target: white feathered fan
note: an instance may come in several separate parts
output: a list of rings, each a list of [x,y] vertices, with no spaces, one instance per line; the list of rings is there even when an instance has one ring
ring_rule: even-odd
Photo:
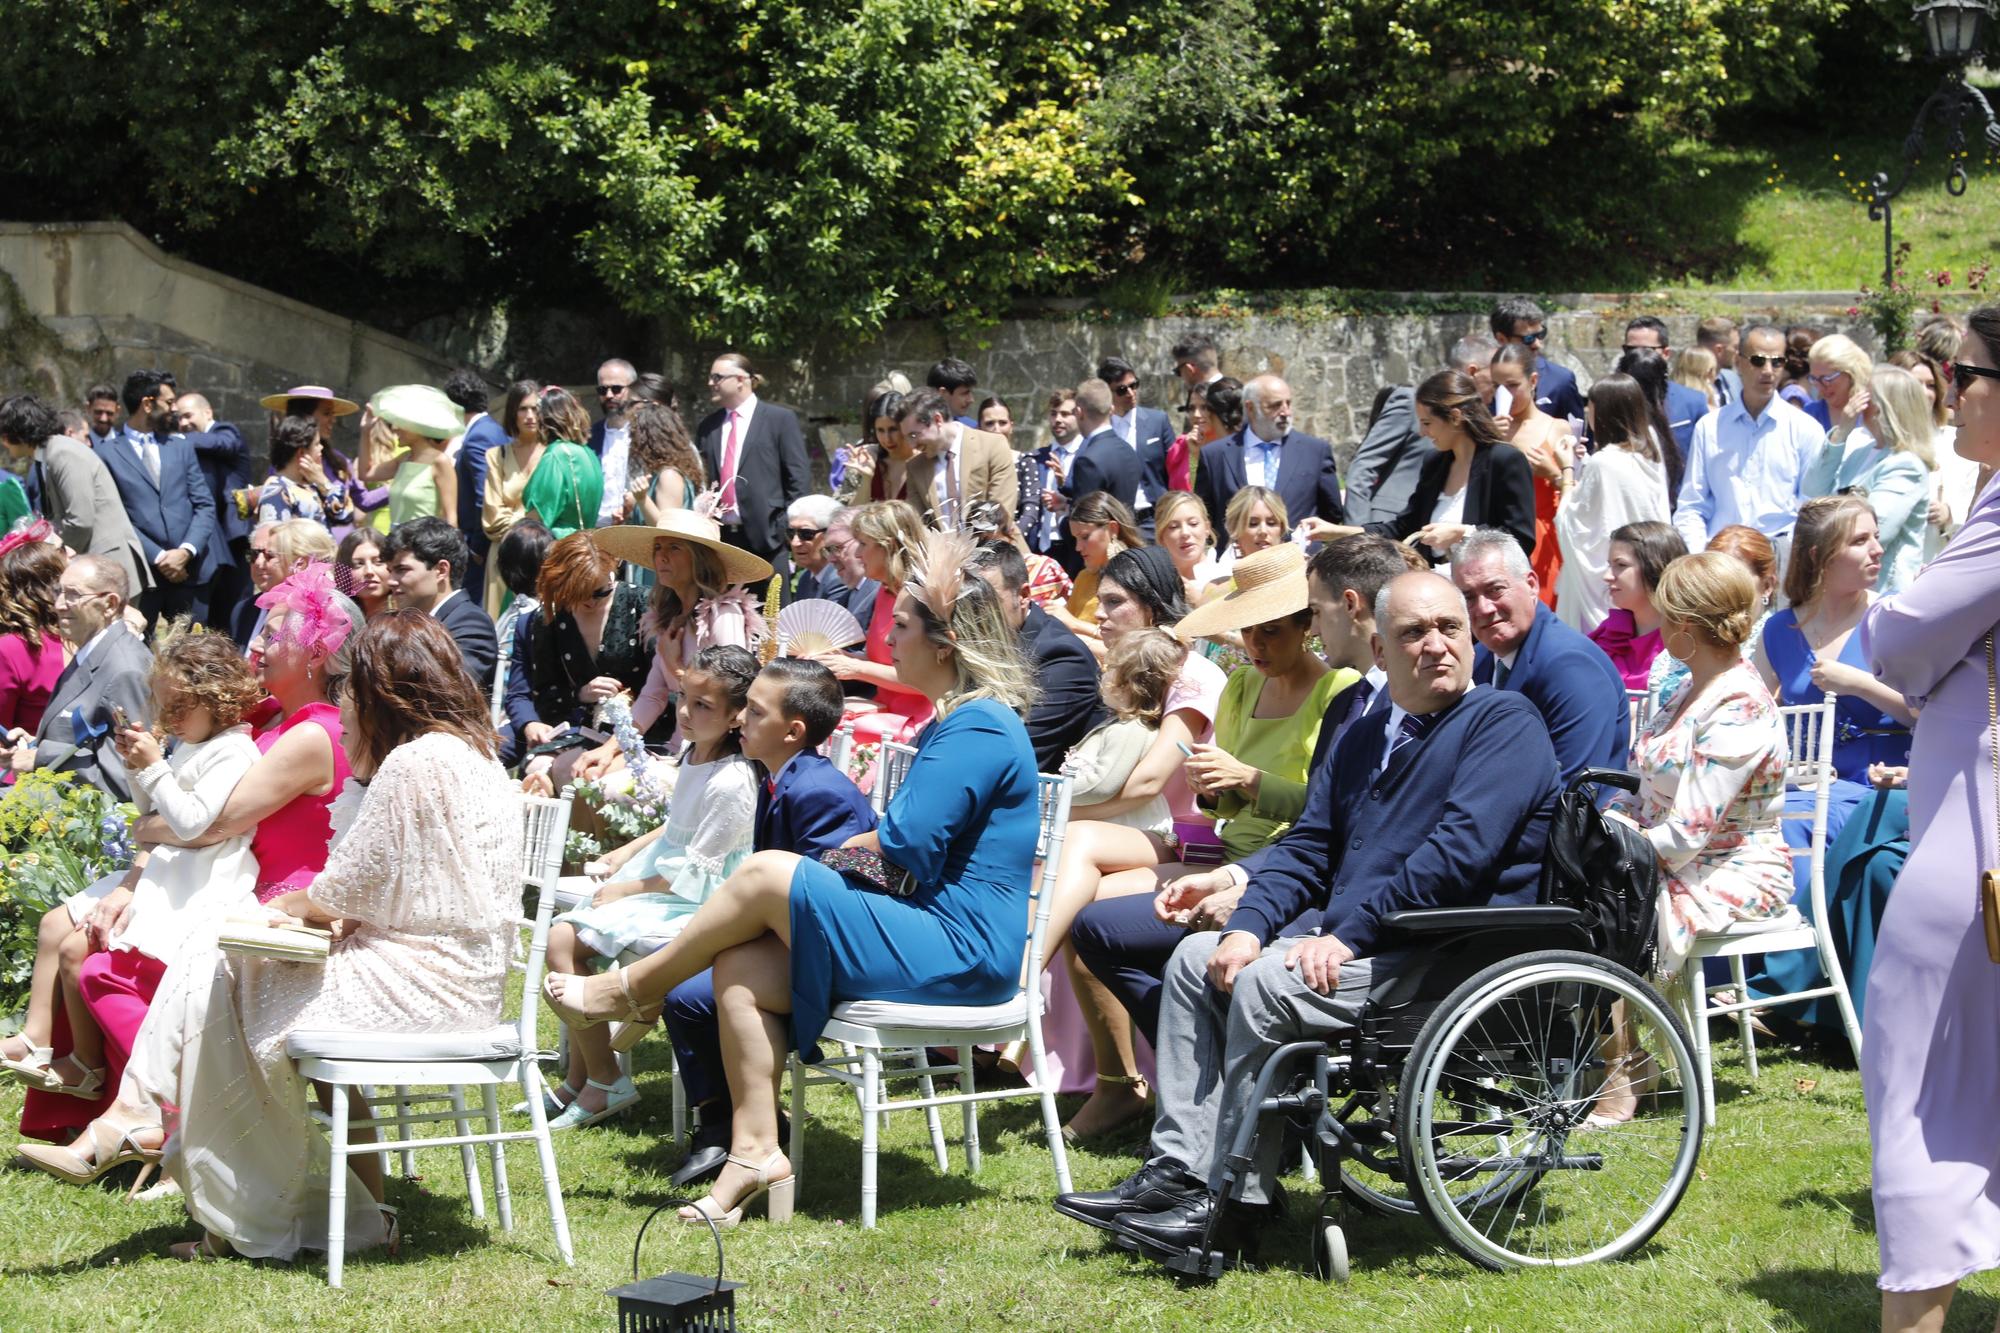
[[[816,598],[796,601],[780,610],[775,624],[780,653],[787,656],[802,657],[820,653],[840,651],[866,640],[866,632],[856,617],[845,608],[831,601]]]

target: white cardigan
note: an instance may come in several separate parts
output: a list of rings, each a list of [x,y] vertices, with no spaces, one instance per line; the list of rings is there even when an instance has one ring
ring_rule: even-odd
[[[1630,522],[1669,520],[1664,466],[1621,446],[1607,445],[1583,461],[1575,488],[1558,509],[1554,522],[1562,561],[1557,580],[1555,613],[1562,621],[1585,634],[1597,627],[1609,613],[1609,595],[1605,583],[1611,533]]]

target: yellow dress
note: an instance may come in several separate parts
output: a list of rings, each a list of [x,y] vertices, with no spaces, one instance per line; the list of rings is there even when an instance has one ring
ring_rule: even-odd
[[[1098,605],[1098,590],[1101,570],[1083,569],[1076,577],[1066,605],[1071,615],[1085,624],[1095,624]]]
[[[497,545],[510,529],[527,516],[524,492],[533,474],[533,468],[522,468],[517,464],[513,445],[491,447],[487,452],[487,468],[482,508],[482,527],[489,540]],[[503,610],[508,591],[500,578],[497,558],[489,558],[482,602],[488,614],[497,618]]]

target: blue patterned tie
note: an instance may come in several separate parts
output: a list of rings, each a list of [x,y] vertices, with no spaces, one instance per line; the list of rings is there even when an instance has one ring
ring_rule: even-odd
[[[1390,758],[1407,745],[1421,740],[1428,731],[1437,715],[1420,715],[1405,713],[1401,720],[1397,735],[1389,751]]]

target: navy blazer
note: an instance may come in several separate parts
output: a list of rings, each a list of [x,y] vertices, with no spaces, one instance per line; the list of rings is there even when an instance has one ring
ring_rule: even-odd
[[[1037,701],[1024,721],[1040,772],[1056,773],[1070,748],[1109,716],[1100,696],[1100,668],[1094,655],[1077,635],[1038,606],[1030,604],[1020,634],[1023,648],[1036,671]]]
[[[1534,709],[1506,692],[1474,689],[1443,714],[1421,740],[1404,745],[1378,777],[1390,712],[1368,712],[1336,745],[1330,762],[1310,775],[1304,813],[1280,839],[1239,862],[1249,876],[1247,889],[1225,928],[1268,943],[1303,912],[1319,910],[1318,929],[1336,936],[1361,958],[1373,954],[1383,915],[1404,909],[1532,903],[1537,895],[1549,823],[1560,788],[1553,750]]]
[[[457,480],[457,509],[455,521],[471,548],[473,560],[482,564],[491,543],[484,531],[482,513],[484,486],[487,472],[486,453],[492,448],[507,445],[510,438],[499,422],[489,414],[483,414],[467,428],[462,438],[460,450],[454,464]]]
[[[241,513],[234,502],[234,492],[249,486],[250,448],[235,423],[216,420],[207,432],[191,432],[184,437],[194,450],[214,502],[222,544],[218,564],[233,566],[235,560],[227,544],[247,535],[253,526],[252,518]]]
[[[1465,487],[1461,522],[1468,525],[1501,528],[1513,534],[1526,552],[1532,554],[1535,542],[1535,507],[1532,470],[1524,453],[1508,445],[1486,445],[1475,448]],[[1429,523],[1454,461],[1450,452],[1433,448],[1423,461],[1416,486],[1401,513],[1393,519],[1362,524],[1369,533],[1402,542]],[[1420,546],[1418,550],[1435,565],[1447,561],[1448,553]]]
[[[1338,525],[1348,521],[1331,446],[1325,440],[1294,430],[1282,440],[1276,490],[1284,501],[1289,522],[1293,527],[1307,517],[1317,517]],[[1231,496],[1248,484],[1245,456],[1245,433],[1243,429],[1201,448],[1194,492],[1204,501],[1219,542],[1227,543],[1226,509]]]
[[[1543,411],[1564,419],[1573,417],[1581,421],[1585,415],[1585,400],[1577,385],[1573,372],[1539,353],[1536,360],[1537,388],[1536,405]]]
[[[788,850],[810,859],[876,827],[876,816],[856,784],[822,755],[806,749],[784,766],[773,787],[768,778],[759,782],[753,847],[757,850]]]
[[[1628,766],[1630,712],[1623,679],[1606,654],[1584,635],[1564,623],[1544,605],[1538,604],[1534,621],[1500,690],[1520,693],[1539,711],[1551,740],[1564,784],[1588,767],[1623,769]],[[1475,651],[1474,681],[1491,685],[1496,659],[1482,644]]]
[[[1696,390],[1677,382],[1669,381],[1666,386],[1666,415],[1671,433],[1680,449],[1682,458],[1687,456],[1696,422],[1709,411],[1706,396]]]
[[[461,589],[433,613],[459,646],[466,668],[483,696],[491,698],[497,657],[497,636],[495,623],[474,598],[477,591]]]
[[[1162,410],[1140,406],[1134,409],[1134,449],[1141,463],[1141,492],[1148,505],[1156,504],[1169,488],[1167,469],[1167,450],[1175,436],[1169,416]]]
[[[1142,471],[1138,453],[1116,436],[1107,424],[1087,439],[1073,461],[1069,474],[1060,487],[1061,493],[1073,502],[1096,491],[1106,492],[1129,507],[1134,507],[1141,483]]]
[[[96,451],[109,469],[149,566],[164,552],[186,544],[196,549],[188,569],[190,583],[210,580],[218,566],[228,563],[226,542],[219,541],[215,501],[192,446],[184,436],[174,435],[159,441],[160,480],[155,484],[123,426]]]

